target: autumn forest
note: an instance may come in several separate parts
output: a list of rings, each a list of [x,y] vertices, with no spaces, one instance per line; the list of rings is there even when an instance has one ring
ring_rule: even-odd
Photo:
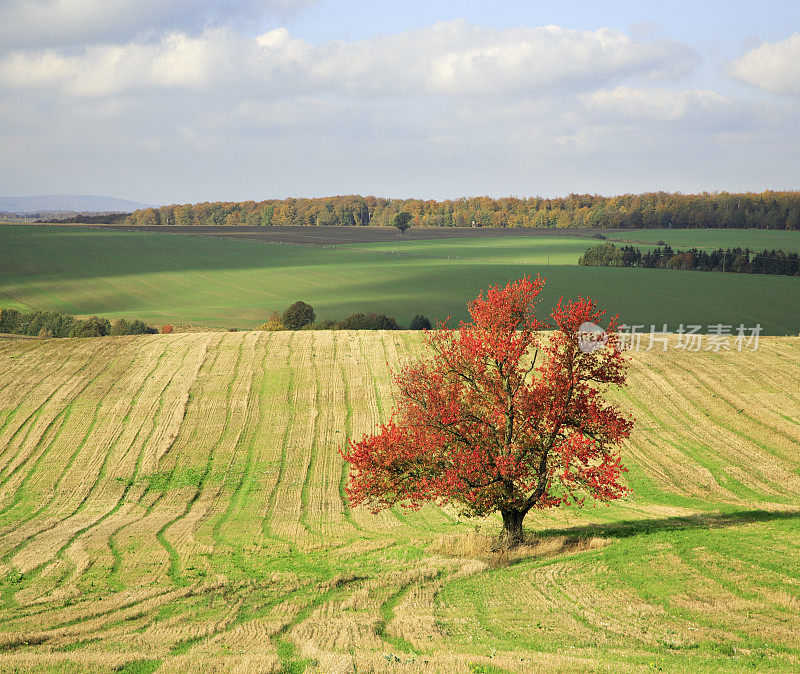
[[[573,194],[562,198],[471,197],[452,200],[394,199],[356,195],[314,198],[294,198],[236,202],[220,202],[165,206],[134,211],[124,222],[134,226],[262,226],[279,225],[308,226],[390,226],[396,214],[405,211],[411,213],[413,226],[440,227],[583,228],[754,228],[778,230],[800,230],[800,191],[767,191],[760,193],[712,193],[690,194],[659,192],[611,197]]]

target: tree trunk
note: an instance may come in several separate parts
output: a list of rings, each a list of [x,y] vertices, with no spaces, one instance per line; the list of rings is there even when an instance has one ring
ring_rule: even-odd
[[[511,548],[515,547],[524,542],[524,537],[522,524],[526,513],[519,510],[501,510],[503,521],[503,527],[501,537],[507,547]]]

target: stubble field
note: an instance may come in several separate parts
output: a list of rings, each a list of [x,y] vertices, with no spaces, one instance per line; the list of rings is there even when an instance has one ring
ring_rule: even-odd
[[[205,672],[234,667],[239,671],[363,671],[432,672],[716,670],[750,668],[792,671],[800,662],[800,338],[763,338],[758,352],[644,352],[632,354],[631,387],[616,397],[637,419],[636,430],[623,452],[633,496],[613,506],[530,515],[526,523],[535,542],[510,560],[486,547],[498,520],[464,521],[450,509],[394,510],[377,514],[349,508],[342,494],[348,471],[337,451],[349,436],[360,436],[389,414],[392,403],[389,369],[422,352],[419,336],[411,332],[206,333],[75,340],[3,340],[0,348],[0,670]]]

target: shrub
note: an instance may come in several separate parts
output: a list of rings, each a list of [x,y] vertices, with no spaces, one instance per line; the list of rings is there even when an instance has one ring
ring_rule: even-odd
[[[157,334],[158,330],[155,328],[146,324],[142,321],[138,319],[134,319],[129,325],[129,334],[133,335],[150,334]]]
[[[378,314],[371,312],[366,314],[362,313],[356,313],[339,322],[338,329],[355,330],[398,330],[400,328],[395,319],[384,314]]]
[[[273,312],[268,321],[258,326],[255,330],[274,331],[285,330],[286,328],[282,320],[281,315],[277,311],[273,311]]]
[[[110,333],[113,336],[118,336],[127,335],[131,334],[130,329],[130,324],[124,319],[118,319],[113,322]]]
[[[2,310],[0,314],[0,333],[6,333],[59,338],[70,337],[91,337],[111,335],[150,334],[159,332],[138,319],[129,323],[124,319],[115,320],[113,324],[107,319],[94,316],[86,320],[79,320],[70,315],[47,311],[39,311],[24,313],[14,310]]]
[[[169,334],[173,332],[173,326],[168,324],[169,325],[166,325],[162,326],[161,332],[164,334]]]
[[[297,301],[286,309],[282,317],[282,322],[288,329],[297,330],[314,323],[316,317],[313,308],[309,305],[301,301]]]
[[[427,329],[430,330],[432,326],[430,320],[425,316],[421,314],[416,314],[412,320],[409,326],[411,330],[423,330]]]
[[[111,329],[111,325],[108,319],[101,318],[93,316],[88,319],[78,322],[72,330],[70,334],[71,337],[97,337],[110,335]]]
[[[19,323],[20,312],[12,309],[7,309],[3,310],[0,310],[0,333],[16,333],[16,329]]]
[[[330,319],[325,319],[314,326],[315,329],[326,330],[334,330],[338,328],[338,323]]]
[[[613,244],[605,243],[589,248],[578,261],[579,265],[592,266],[612,266],[617,267],[623,265],[622,254]]]
[[[14,310],[3,310],[0,314],[0,332],[36,336],[44,329],[48,331],[55,337],[66,337],[70,335],[77,322],[72,316],[59,314],[55,312],[39,311],[24,313]]]

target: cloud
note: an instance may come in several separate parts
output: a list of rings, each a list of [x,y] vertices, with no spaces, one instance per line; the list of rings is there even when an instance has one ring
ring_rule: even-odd
[[[728,70],[729,75],[742,82],[772,93],[781,94],[800,95],[800,33],[795,33],[785,40],[771,43],[765,42],[745,54],[731,63]]]
[[[612,89],[603,89],[581,97],[589,110],[597,119],[635,120],[660,124],[671,123],[696,123],[701,121],[705,124],[717,127],[736,121],[749,114],[749,106],[710,90],[652,88],[635,88],[623,85]]]
[[[228,27],[209,27],[195,37],[177,30],[156,41],[138,40],[119,45],[93,45],[76,54],[62,50],[16,50],[0,60],[0,84],[12,88],[51,88],[75,96],[105,96],[136,89],[180,87],[198,89],[238,86],[272,95],[338,91],[353,96],[405,96],[409,95],[468,96],[536,95],[543,92],[585,90],[629,78],[664,80],[679,77],[695,67],[696,55],[687,45],[667,40],[636,41],[620,32],[607,29],[580,31],[553,26],[499,30],[458,21],[444,22],[411,31],[354,42],[333,41],[318,46],[294,37],[283,27],[251,39]]]
[[[621,191],[658,188],[689,189],[783,185],[792,173],[800,142],[795,122],[800,105],[794,99],[745,101],[716,91],[713,82],[688,87],[680,78],[694,70],[699,56],[683,43],[607,29],[580,31],[554,26],[496,29],[455,20],[367,39],[313,43],[283,28],[252,36],[230,19],[195,22],[180,0],[118,0],[131,11],[131,37],[67,46],[0,48],[0,141],[7,161],[0,167],[0,183],[14,193],[119,193],[144,202],[159,202],[361,192],[393,195],[548,194],[576,191]],[[137,7],[181,9],[169,21],[141,19]],[[193,0],[210,15],[223,1]],[[259,3],[241,0],[240,17]]]
[[[0,49],[54,48],[97,43],[116,43],[129,40],[144,32],[155,34],[179,30],[195,33],[210,25],[221,25],[239,20],[256,19],[267,14],[284,15],[311,5],[316,0],[4,0],[0,5]]]

